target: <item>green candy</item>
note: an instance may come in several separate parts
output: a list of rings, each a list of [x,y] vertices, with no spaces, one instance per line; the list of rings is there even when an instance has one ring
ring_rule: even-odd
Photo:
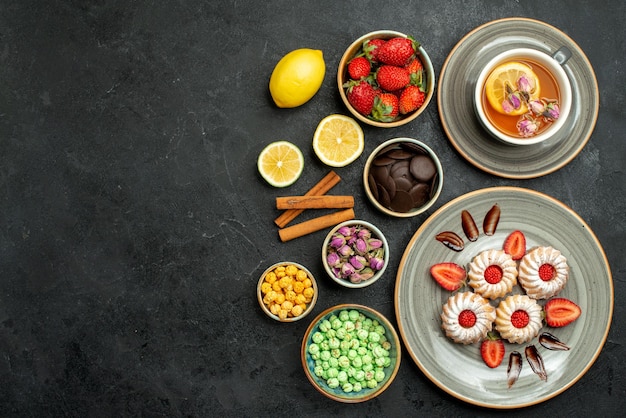
[[[386,377],[385,368],[391,365],[390,351],[391,345],[386,336],[384,327],[376,320],[371,319],[356,310],[344,310],[321,321],[317,331],[313,333],[307,351],[315,362],[314,374],[325,381],[331,389],[340,388],[344,393],[359,392],[365,389],[375,389]]]

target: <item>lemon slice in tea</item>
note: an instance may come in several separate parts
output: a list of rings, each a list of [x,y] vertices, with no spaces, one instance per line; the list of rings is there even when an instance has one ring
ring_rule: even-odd
[[[355,120],[347,116],[336,114],[332,114],[321,120],[316,129],[313,140],[313,148],[315,153],[324,164],[334,167],[343,167],[355,161],[361,154],[364,148],[364,135],[361,127]]]
[[[515,61],[511,61],[498,65],[491,73],[485,82],[485,92],[487,100],[494,110],[502,114],[515,115],[521,115],[527,112],[527,107],[524,101],[518,109],[507,112],[503,109],[502,103],[507,98],[507,86],[513,90],[517,90],[517,80],[524,74],[535,87],[530,94],[530,98],[534,99],[539,97],[540,87],[538,78],[531,67],[523,63]]]
[[[285,187],[294,183],[300,176],[304,167],[304,158],[302,153],[297,146],[287,141],[276,141],[266,146],[259,154],[257,164],[258,170],[262,177],[271,185],[275,187]]]

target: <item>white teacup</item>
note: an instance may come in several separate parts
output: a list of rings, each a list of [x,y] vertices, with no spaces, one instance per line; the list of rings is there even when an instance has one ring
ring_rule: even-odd
[[[483,127],[495,138],[505,143],[515,145],[527,145],[536,144],[550,138],[561,129],[569,115],[572,103],[572,93],[570,81],[562,66],[569,58],[571,54],[567,48],[562,48],[552,56],[538,50],[527,48],[515,48],[499,54],[488,62],[481,71],[476,82],[474,97],[474,105],[477,116]],[[553,76],[561,97],[549,99],[558,99],[559,117],[551,122],[548,127],[531,136],[526,137],[509,135],[500,130],[490,121],[483,107],[484,87],[485,82],[493,70],[500,64],[510,61],[534,62],[542,66]],[[489,106],[488,102],[485,106]]]

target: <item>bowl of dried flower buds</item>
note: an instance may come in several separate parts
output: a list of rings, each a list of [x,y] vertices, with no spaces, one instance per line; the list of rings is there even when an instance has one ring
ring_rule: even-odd
[[[377,281],[383,274],[389,262],[389,249],[387,240],[381,230],[369,222],[361,220],[350,220],[336,225],[327,235],[322,246],[322,263],[328,275],[337,283],[348,288],[362,288],[370,285]]]

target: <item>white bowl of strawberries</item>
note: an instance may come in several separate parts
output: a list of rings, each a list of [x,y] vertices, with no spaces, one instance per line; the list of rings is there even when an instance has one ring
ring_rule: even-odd
[[[347,48],[340,61],[337,76],[338,89],[343,102],[354,117],[363,122],[370,125],[389,128],[403,125],[415,119],[425,110],[433,95],[435,83],[435,75],[431,60],[420,44],[411,36],[391,30],[381,30],[368,33],[360,37]]]

